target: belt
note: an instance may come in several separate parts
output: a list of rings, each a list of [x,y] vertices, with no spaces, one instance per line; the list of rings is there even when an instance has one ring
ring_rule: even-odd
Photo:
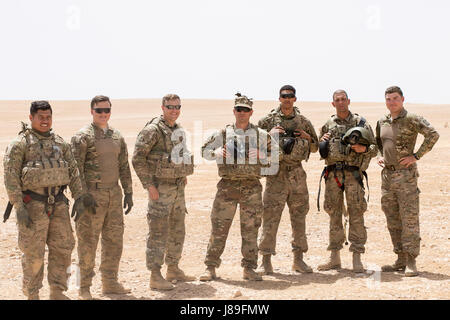
[[[64,194],[64,189],[65,191],[66,186],[61,186],[60,190],[59,190],[58,194],[54,195],[55,194],[48,193],[48,188],[46,188],[48,195],[42,195],[38,193],[28,190],[22,192],[23,196],[22,200],[26,204],[32,200],[39,201],[45,203],[45,210],[48,216],[51,217],[54,211],[54,206],[56,202],[64,201],[69,206],[69,201]],[[3,222],[5,222],[8,220],[13,207],[12,203],[8,201],[7,207],[4,213]]]
[[[118,182],[107,183],[93,182],[86,182],[88,189],[110,189],[116,186],[118,186]]]
[[[302,166],[301,164],[297,165],[290,165],[280,164],[279,168],[281,169],[279,170],[284,169],[288,171],[291,171],[298,168],[301,168]]]
[[[408,168],[397,165],[385,165],[385,167],[387,170],[394,171],[401,170],[410,169]]]
[[[337,163],[330,165],[326,166],[326,170],[327,168],[330,172],[330,170],[335,170],[333,169],[340,170],[358,171],[359,171],[359,167],[355,166],[350,166],[348,165],[344,162],[337,162]]]
[[[33,192],[29,190],[27,190],[23,192],[24,196],[24,202],[27,203],[27,196],[33,200],[43,202],[49,205],[53,205],[57,202],[64,201],[68,204],[68,200],[65,196],[62,189],[57,195],[43,195]]]

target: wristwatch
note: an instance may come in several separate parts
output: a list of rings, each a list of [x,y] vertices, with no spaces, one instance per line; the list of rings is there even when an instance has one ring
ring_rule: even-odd
[[[414,158],[417,160],[419,160],[419,158],[416,153],[413,153]]]

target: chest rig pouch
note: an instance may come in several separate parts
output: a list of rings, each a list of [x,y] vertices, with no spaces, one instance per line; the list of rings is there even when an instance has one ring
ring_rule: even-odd
[[[310,153],[310,146],[308,140],[299,138],[295,135],[295,131],[304,129],[301,124],[300,115],[299,117],[300,112],[296,106],[294,108],[295,117],[288,119],[283,119],[278,112],[274,111],[272,112],[273,116],[273,127],[278,126],[282,127],[285,131],[285,133],[279,135],[279,144],[283,152],[283,159],[286,161],[290,161],[299,162],[303,160],[308,160]]]
[[[179,178],[188,176],[193,174],[194,168],[193,159],[193,155],[187,151],[186,142],[186,138],[183,130],[180,127],[180,133],[175,141],[172,140],[172,131],[164,125],[159,124],[159,119],[155,118],[150,122],[157,127],[163,138],[164,151],[151,151],[148,158],[151,168],[154,168],[153,175],[158,178]],[[178,151],[179,145],[182,144],[182,148]]]
[[[41,188],[69,185],[70,179],[68,164],[64,159],[63,152],[60,145],[54,139],[39,139],[33,134],[28,131],[25,135],[27,143],[27,148],[25,158],[25,164],[22,170],[21,180],[23,190],[31,190]]]
[[[218,167],[218,173],[220,177],[243,178],[261,178],[261,168],[268,165],[262,165],[259,160],[255,159],[254,163],[250,163],[249,152],[249,148],[262,150],[260,144],[260,132],[258,128],[253,128],[256,135],[245,136],[237,134],[232,126],[228,125],[223,133],[223,141],[225,141],[224,149],[225,147],[229,153],[233,155],[230,159],[221,159],[222,161],[217,163]]]

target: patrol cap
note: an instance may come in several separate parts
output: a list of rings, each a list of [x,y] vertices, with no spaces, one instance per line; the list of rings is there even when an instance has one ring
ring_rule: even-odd
[[[235,94],[235,103],[234,107],[248,107],[246,108],[252,109],[252,107],[253,103],[252,98],[249,98],[242,94],[238,92]]]

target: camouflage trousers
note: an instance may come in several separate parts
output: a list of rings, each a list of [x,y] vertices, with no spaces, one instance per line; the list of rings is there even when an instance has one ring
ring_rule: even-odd
[[[308,248],[306,233],[306,216],[309,210],[309,197],[306,179],[306,173],[301,165],[292,169],[281,166],[278,174],[274,176],[268,176],[266,179],[266,186],[264,194],[264,209],[262,223],[263,228],[261,240],[259,244],[259,250],[262,255],[276,254],[276,237],[283,210],[286,203],[288,205],[292,229],[292,238],[291,245],[293,251],[307,252]]]
[[[149,200],[148,209],[147,220],[149,227],[149,232],[147,237],[146,260],[146,264],[149,271],[154,267],[160,268],[164,262],[168,265],[177,265],[181,259],[185,236],[185,217],[186,213],[185,198],[185,178],[179,178],[177,179],[157,179],[157,187],[159,194],[159,199],[155,201]]]
[[[365,253],[365,244],[367,240],[367,232],[364,223],[364,213],[367,209],[367,203],[364,197],[364,190],[351,171],[345,170],[344,191],[339,187],[335,179],[335,175],[332,170],[326,179],[325,190],[324,210],[330,215],[329,245],[327,250],[339,250],[343,248],[343,244],[345,240],[345,233],[342,221],[342,217],[344,212],[344,192],[347,206],[347,210],[349,222],[349,230],[348,239],[351,244],[349,250],[352,252]],[[341,184],[343,181],[343,171],[339,170],[335,174]]]
[[[68,205],[62,201],[55,203],[54,211],[50,219],[45,211],[45,203],[39,201],[31,200],[26,206],[31,219],[33,222],[30,229],[18,224],[18,245],[23,254],[22,257],[23,279],[23,291],[26,296],[37,293],[42,286],[44,271],[45,246],[48,245],[48,282],[50,287],[55,287],[64,291],[68,289],[67,285],[70,274],[71,254],[75,245],[71,224]]]
[[[416,167],[393,171],[387,169],[383,169],[381,174],[382,180],[382,190],[381,205],[387,220],[387,225],[393,245],[395,253],[408,253],[415,257],[419,255],[420,251],[419,207],[419,190],[417,186],[417,179],[419,175]]]
[[[99,269],[102,275],[103,280],[118,280],[119,265],[122,253],[123,245],[124,222],[122,204],[122,190],[118,184],[112,188],[102,189],[90,188],[88,192],[92,195],[97,203],[96,214],[92,214],[86,211],[76,223],[76,230],[78,242],[77,248],[78,254],[80,273],[80,287],[90,287],[92,283],[92,279],[95,275],[94,269],[96,253],[100,236],[101,234],[101,263]]]
[[[258,230],[261,224],[262,204],[262,187],[260,181],[256,178],[252,179],[241,179],[237,180],[227,179],[221,179],[217,185],[217,190],[211,214],[211,220],[212,228],[205,261],[206,266],[220,267],[221,261],[221,256],[225,248],[227,238],[238,204],[240,208],[240,225],[242,241],[241,250],[242,256],[241,267],[255,269],[257,266],[257,244]]]

